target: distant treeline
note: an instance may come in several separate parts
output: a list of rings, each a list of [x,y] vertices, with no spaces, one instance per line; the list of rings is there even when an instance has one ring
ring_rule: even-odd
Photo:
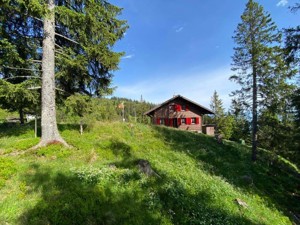
[[[84,101],[80,104],[79,99],[83,96],[72,96],[63,103],[58,106],[58,110],[57,115],[58,122],[75,122],[79,116],[87,120],[104,121],[123,121],[123,117],[127,122],[132,122],[149,123],[150,119],[143,114],[155,106],[155,104],[147,102],[141,99],[140,101],[123,98],[114,97],[110,98],[88,98],[82,100]],[[84,105],[85,109],[81,109],[82,105]]]

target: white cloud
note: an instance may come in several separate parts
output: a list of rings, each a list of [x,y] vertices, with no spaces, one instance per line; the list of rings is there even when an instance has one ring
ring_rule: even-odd
[[[275,5],[279,7],[282,6],[283,7],[288,4],[288,0],[281,0]]]
[[[127,55],[123,57],[121,58],[123,59],[130,59],[134,57],[134,54],[129,54],[131,55]]]
[[[177,33],[181,32],[184,28],[183,26],[178,28],[174,31]]]
[[[167,74],[161,74],[160,78],[156,77],[150,80],[146,80],[135,84],[124,86],[119,85],[115,93],[116,96],[125,97],[133,99],[139,99],[142,94],[145,100],[156,104],[161,103],[172,97],[179,94],[196,102],[204,106],[209,107],[210,101],[215,89],[224,103],[224,107],[228,109],[231,103],[230,93],[238,88],[235,83],[228,80],[229,76],[233,74],[228,67],[224,68],[220,68],[212,71],[198,71],[185,74],[172,74],[172,77]]]

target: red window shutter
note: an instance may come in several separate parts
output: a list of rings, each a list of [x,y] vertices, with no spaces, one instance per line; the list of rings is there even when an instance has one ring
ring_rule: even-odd
[[[167,118],[165,118],[165,125],[168,126],[169,124],[169,119]]]
[[[156,124],[159,125],[160,123],[160,118],[157,118],[156,120]]]
[[[199,124],[199,117],[196,117],[196,124]]]
[[[181,111],[182,109],[181,105],[178,105],[178,111]]]
[[[173,118],[169,119],[169,125],[172,126],[173,126],[173,119],[171,119]]]
[[[186,118],[186,121],[187,125],[191,125],[191,118]]]
[[[178,125],[181,125],[181,118],[176,119],[178,120]]]
[[[174,105],[176,113],[178,110],[179,112],[179,105],[176,104]]]

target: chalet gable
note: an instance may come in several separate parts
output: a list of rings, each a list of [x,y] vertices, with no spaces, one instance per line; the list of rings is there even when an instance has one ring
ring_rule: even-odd
[[[172,98],[153,108],[145,113],[143,114],[148,116],[153,117],[154,113],[164,107],[169,107],[170,110],[179,111],[183,111],[188,110],[191,108],[195,108],[201,114],[214,114],[214,112],[207,108],[199,104],[184,97],[180,95],[177,95]]]

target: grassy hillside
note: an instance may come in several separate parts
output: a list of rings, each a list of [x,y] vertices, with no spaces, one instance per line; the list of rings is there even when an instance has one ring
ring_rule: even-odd
[[[39,141],[34,137],[32,124],[21,126],[0,124],[0,224],[93,224],[106,225],[115,224],[119,225],[174,224],[182,225],[201,224],[260,224],[292,224],[292,216],[300,213],[299,171],[286,162],[271,156],[265,151],[261,151],[259,161],[252,165],[250,161],[250,153],[248,147],[229,142],[220,145],[213,139],[204,135],[191,133],[163,127],[155,127],[139,124],[117,123],[100,123],[80,137],[77,125],[60,125],[61,134],[74,148],[68,149],[55,144],[35,151],[22,152]],[[149,177],[141,173],[137,166],[137,159],[148,159],[157,174]],[[238,206],[236,199],[240,199],[247,204],[247,207]]]

